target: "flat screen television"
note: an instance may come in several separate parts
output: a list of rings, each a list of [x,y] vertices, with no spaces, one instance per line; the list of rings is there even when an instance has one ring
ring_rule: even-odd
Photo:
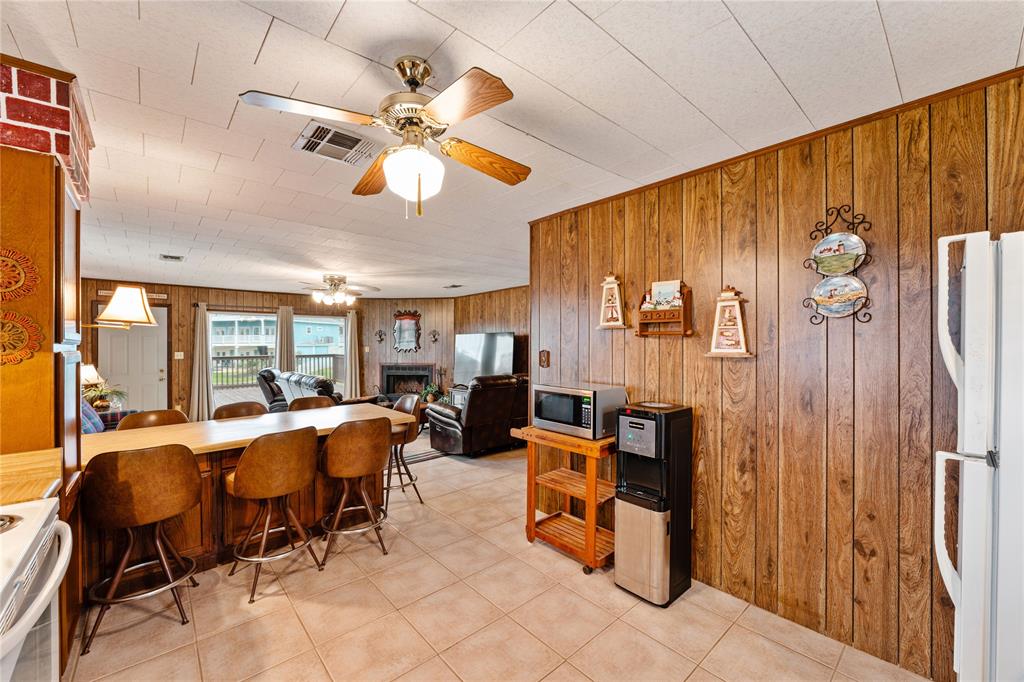
[[[474,377],[499,374],[512,374],[513,368],[514,333],[510,332],[501,332],[497,333],[480,333],[456,334],[455,340],[454,383],[468,385]]]

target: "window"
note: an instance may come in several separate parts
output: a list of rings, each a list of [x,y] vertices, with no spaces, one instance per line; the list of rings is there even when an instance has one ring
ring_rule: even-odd
[[[294,319],[296,370],[301,373],[325,377],[334,381],[337,390],[348,398],[348,392],[343,384],[345,363],[344,332],[347,318],[341,317],[315,316],[302,316],[296,315]],[[306,334],[301,334],[304,327]]]
[[[218,405],[247,400],[265,402],[257,383],[257,375],[260,370],[273,365],[276,347],[274,334],[271,330],[276,326],[276,316],[272,314],[252,313],[227,313],[210,311],[210,320],[212,332],[210,337],[211,375],[215,403]]]
[[[306,333],[307,335],[312,333],[312,328],[311,326],[307,326],[306,329]]]

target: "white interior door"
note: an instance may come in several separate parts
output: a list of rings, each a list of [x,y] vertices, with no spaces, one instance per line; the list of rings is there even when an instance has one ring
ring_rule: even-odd
[[[125,409],[146,410],[167,409],[167,308],[153,306],[152,311],[159,326],[134,326],[129,330],[99,329],[98,340],[98,372],[112,386],[117,386],[125,390],[128,396],[123,405]]]

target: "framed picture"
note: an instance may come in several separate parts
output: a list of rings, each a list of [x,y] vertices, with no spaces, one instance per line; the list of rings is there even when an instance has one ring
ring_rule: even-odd
[[[682,306],[681,285],[681,280],[667,280],[665,281],[652,282],[651,291],[651,301],[656,309],[677,308]]]

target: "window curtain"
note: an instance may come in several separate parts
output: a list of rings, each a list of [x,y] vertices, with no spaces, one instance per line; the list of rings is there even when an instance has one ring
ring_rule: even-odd
[[[195,313],[192,377],[189,415],[192,421],[209,420],[212,416],[214,405],[211,374],[210,324],[208,311],[206,303],[197,303]]]
[[[359,357],[360,350],[357,319],[357,313],[354,309],[347,312],[347,321],[345,327],[345,365],[344,390],[346,399],[357,397],[361,394],[360,385],[361,376]]]
[[[294,326],[294,315],[292,306],[279,306],[277,314],[276,337],[276,350],[275,365],[281,371],[295,371],[295,349]]]

